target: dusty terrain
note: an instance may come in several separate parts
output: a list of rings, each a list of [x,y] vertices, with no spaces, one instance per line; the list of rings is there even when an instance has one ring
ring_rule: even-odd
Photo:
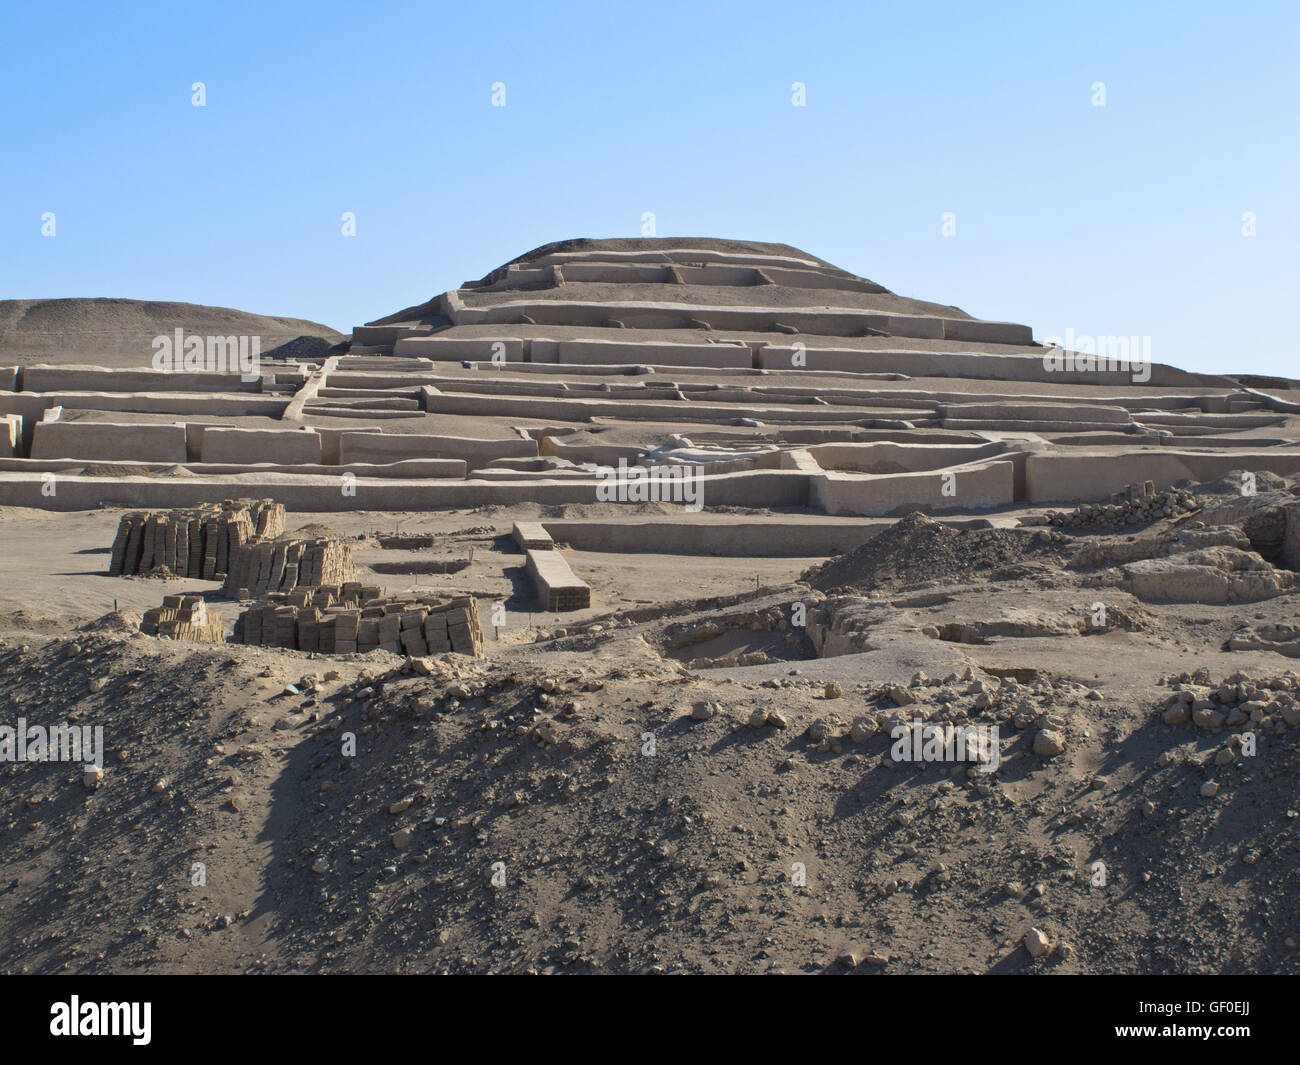
[[[10,717],[104,725],[107,758],[99,785],[84,787],[80,767],[48,763],[0,768],[0,968],[6,971],[252,971],[953,972],[1296,972],[1298,964],[1295,699],[1295,660],[1271,650],[1225,650],[1232,634],[1266,620],[1297,624],[1297,593],[1222,605],[1144,601],[1124,589],[1099,553],[1139,555],[1233,499],[1226,485],[1208,486],[1196,511],[1137,527],[1015,526],[1020,515],[997,515],[997,529],[948,530],[915,515],[839,559],[738,559],[570,553],[596,591],[590,612],[532,617],[509,532],[511,512],[310,515],[310,523],[353,538],[358,563],[384,584],[459,589],[507,606],[506,624],[482,661],[452,655],[421,667],[384,652],[339,658],[237,645],[206,647],[140,636],[133,621],[165,591],[199,590],[224,609],[212,583],[103,577],[117,513],[3,513],[1,696]],[[895,761],[888,728],[917,719],[1000,726],[1000,768]],[[1224,700],[1218,721],[1165,724],[1165,701],[1198,670],[1198,696],[1234,677],[1261,690]],[[840,602],[841,628],[861,633],[862,650],[821,658],[790,620],[798,602],[816,611]],[[697,647],[768,648],[766,665],[690,668]],[[453,575],[385,574],[385,564],[469,558],[474,562]],[[393,532],[434,534],[431,548],[379,547]],[[1052,953],[1034,960],[1023,945],[1031,928],[1046,934]],[[1253,507],[1284,506],[1294,496],[1277,480]],[[1043,730],[1059,736],[1061,754],[1033,753]],[[1254,756],[1222,755],[1253,728]],[[1267,721],[1229,724],[1241,706]],[[647,508],[646,520],[672,518],[671,508]]]

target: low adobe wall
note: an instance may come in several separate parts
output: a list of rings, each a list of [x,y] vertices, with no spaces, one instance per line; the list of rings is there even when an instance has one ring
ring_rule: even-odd
[[[575,463],[593,462],[598,464],[617,465],[620,458],[634,464],[645,452],[645,448],[634,445],[608,444],[590,440],[571,443],[562,437],[546,436],[541,440],[540,455],[562,458]]]
[[[394,346],[394,355],[420,357],[438,362],[453,361],[501,361],[517,363],[524,361],[524,341],[518,338],[442,337],[436,335],[423,337],[410,337],[397,340]]]
[[[471,465],[488,462],[495,459],[516,457],[535,458],[539,454],[537,442],[531,438],[479,439],[446,436],[343,432],[339,444],[339,461],[343,463],[369,463],[378,464],[416,458],[460,459]]]
[[[1088,422],[1084,421],[992,420],[945,418],[937,421],[943,428],[957,431],[968,430],[1028,433],[1036,434],[1060,432],[1108,431],[1116,430],[1116,423],[1106,421]],[[1137,438],[1142,438],[1143,430],[1134,423],[1130,432]]]
[[[343,484],[337,473],[318,477],[291,477],[260,471],[240,476],[177,478],[60,476],[55,494],[45,495],[41,473],[0,472],[0,504],[63,511],[94,509],[100,505],[152,508],[196,506],[200,503],[256,495],[283,503],[288,509],[309,512],[348,510],[426,510],[535,502],[546,505],[598,502],[596,480],[568,480],[534,479],[519,481],[458,480],[427,481],[359,478],[346,484],[349,495],[342,495]],[[701,490],[704,506],[801,507],[808,505],[810,475],[797,471],[764,470],[704,476]]]
[[[1033,344],[1031,328],[1015,323],[943,318],[930,315],[891,314],[857,308],[824,306],[782,307],[695,304],[670,301],[627,301],[539,300],[526,298],[526,293],[502,303],[469,304],[457,292],[448,292],[444,312],[456,325],[517,324],[523,315],[537,325],[602,327],[614,320],[629,328],[676,329],[702,322],[714,330],[749,332],[785,332],[844,337],[863,335],[865,329],[879,330],[894,336],[1017,345]]]
[[[806,450],[821,467],[828,471],[851,471],[855,468],[889,464],[900,467],[900,472],[918,472],[940,469],[998,455],[1007,450],[1002,442],[991,442],[977,445],[910,443],[878,441],[861,443],[832,443],[808,446]]]
[[[20,415],[12,414],[0,415],[0,458],[11,458],[20,453],[22,441],[22,419]]]
[[[829,472],[812,481],[812,502],[830,514],[849,514],[869,516],[885,516],[916,510],[930,513],[943,511],[988,509],[1011,504],[1015,496],[1015,467],[1012,461],[993,461],[941,471],[872,476]],[[954,495],[943,494],[949,473],[953,475]]]
[[[525,551],[527,573],[534,583],[539,604],[544,611],[553,612],[580,610],[590,607],[590,586],[575,575],[561,553],[553,549],[529,550]]]
[[[271,463],[245,464],[189,464],[193,472],[204,477],[233,476],[251,474],[258,476],[271,475],[292,475],[319,479],[325,475],[336,478],[348,473],[358,478],[464,479],[468,471],[465,461],[446,459],[412,459],[382,465],[357,463],[352,465],[323,467],[318,464],[288,465]],[[84,466],[85,459],[43,459],[0,457],[0,471],[28,472],[37,471],[45,472],[78,471]],[[163,472],[173,467],[175,463],[140,460],[101,460],[96,464],[108,467],[120,466],[123,475],[136,475],[140,467],[157,472]]]
[[[804,366],[795,368],[793,359],[795,351],[792,345],[769,343],[757,351],[758,365],[766,369],[781,370],[802,369],[845,372],[900,373],[911,377],[958,378],[1068,384],[1089,384],[1122,387],[1170,386],[1198,384],[1234,387],[1236,383],[1224,377],[1195,374],[1159,364],[1153,364],[1148,382],[1133,382],[1131,374],[1105,371],[1051,371],[1044,366],[1042,354],[1000,354],[969,352],[931,352],[907,350],[866,350],[809,345],[804,352]]]
[[[1034,343],[1031,327],[1023,324],[988,320],[943,318],[943,337],[947,340],[971,342],[1023,345],[1030,345]]]
[[[787,254],[771,254],[751,252],[730,252],[713,249],[704,252],[698,247],[658,247],[655,252],[656,261],[687,264],[698,263],[704,258],[711,264],[743,265],[765,267],[770,265],[825,270],[829,267],[816,259]],[[533,267],[550,266],[581,262],[644,262],[645,251],[641,250],[617,250],[601,248],[550,252],[529,260]]]
[[[22,368],[19,378],[24,391],[47,392],[63,390],[124,392],[155,392],[172,391],[195,392],[259,392],[261,388],[261,374],[250,375],[252,380],[244,380],[239,372],[164,372],[154,369],[114,369],[90,365],[35,365]]]
[[[722,521],[632,520],[546,520],[541,524],[554,540],[577,550],[607,553],[679,554],[696,556],[822,558],[852,550],[894,524],[892,519],[838,520],[815,514],[803,519],[762,520],[740,519]],[[988,528],[987,519],[957,519],[943,522],[955,528]]]
[[[387,348],[394,345],[402,338],[426,335],[431,331],[432,326],[386,325],[362,325],[352,328],[352,342],[362,345],[374,345]]]
[[[1036,401],[1027,397],[1021,401],[991,402],[951,402],[938,405],[937,412],[941,418],[962,421],[1002,422],[1009,421],[1066,423],[1067,430],[1072,423],[1114,423],[1118,425],[1130,424],[1133,415],[1125,407],[1088,403],[1050,402]]]
[[[289,403],[288,397],[250,393],[239,394],[208,392],[113,393],[109,392],[50,392],[41,394],[49,405],[61,405],[70,409],[83,409],[129,413],[151,413],[208,416],[264,416],[278,418]]]
[[[610,553],[642,553],[737,557],[824,557],[851,549],[874,535],[883,525],[827,523],[824,518],[813,517],[806,521],[771,522],[767,521],[695,522],[649,521],[584,521],[548,520],[543,523],[546,530],[556,541],[579,550]]]
[[[269,462],[287,464],[322,463],[322,447],[320,434],[312,430],[271,430],[207,427],[203,434],[201,454],[203,463],[251,464]]]
[[[15,414],[21,418],[21,445],[17,454],[24,455],[30,454],[35,425],[41,421],[46,410],[55,405],[50,398],[40,394],[24,392],[0,392],[0,414]]]
[[[597,340],[565,340],[557,343],[558,362],[562,364],[597,365],[614,363],[706,367],[752,367],[752,352],[747,344],[675,344],[624,342]]]
[[[787,408],[663,400],[605,400],[589,398],[534,398],[518,396],[492,396],[445,392],[427,386],[423,389],[426,412],[471,415],[498,415],[523,418],[583,421],[593,417],[606,417],[686,423],[729,424],[742,417],[773,424],[802,422],[836,423],[873,417],[870,413],[849,408],[821,405]]]
[[[380,393],[387,390],[398,390],[403,393],[410,393],[420,384],[438,384],[444,379],[427,368],[416,371],[406,371],[395,369],[372,368],[337,370],[328,374],[322,394],[344,390],[358,391],[362,390],[372,393]]]
[[[1152,480],[1159,491],[1183,480],[1201,481],[1214,480],[1234,470],[1266,471],[1281,475],[1300,474],[1300,451],[1282,451],[1276,450],[1229,454],[1203,453],[1163,448],[1151,451],[1103,452],[1067,454],[1050,453],[1030,455],[1026,461],[1026,498],[1031,503],[1064,502],[1096,502],[1104,500],[1127,485]]]
[[[37,459],[134,460],[154,462],[184,463],[187,457],[185,425],[72,421],[41,421],[34,428],[31,457]]]

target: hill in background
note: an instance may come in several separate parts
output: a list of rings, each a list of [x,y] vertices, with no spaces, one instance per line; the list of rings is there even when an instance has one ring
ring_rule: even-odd
[[[182,303],[109,298],[74,298],[66,299],[0,301],[0,364],[81,363],[123,368],[148,365],[153,354],[152,341],[157,336],[183,329],[186,334],[261,337],[261,355],[273,357],[276,348],[307,337],[325,341],[331,345],[343,339],[341,334],[319,323],[294,318],[260,315],[232,309]]]

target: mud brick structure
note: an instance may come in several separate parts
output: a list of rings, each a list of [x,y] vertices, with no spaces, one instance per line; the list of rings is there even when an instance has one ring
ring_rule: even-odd
[[[514,522],[512,529],[512,537],[518,547],[525,551],[550,549],[554,547],[553,539],[541,523],[533,522]]]
[[[1232,470],[1300,474],[1300,410],[1283,379],[1192,373],[1153,360],[1142,338],[1113,338],[1080,352],[1038,342],[1025,324],[980,320],[949,304],[905,297],[790,246],[708,238],[569,240],[536,249],[459,288],[354,329],[350,346],[321,358],[278,361],[250,379],[231,373],[162,373],[87,365],[17,366],[0,376],[0,504],[75,511],[103,504],[155,509],[192,507],[256,490],[295,511],[443,509],[487,505],[592,503],[601,484],[600,466],[694,466],[703,507],[802,508],[836,517],[987,512],[1022,504],[1093,503],[1148,480],[1158,493],[1181,481],[1208,481]],[[145,568],[179,549],[178,528],[142,532],[137,551],[152,550]],[[204,546],[204,577],[227,571],[228,562]],[[49,473],[59,476],[57,494],[41,491]]]
[[[574,575],[567,562],[558,550],[526,550],[526,570],[536,589],[537,601],[543,610],[554,612],[582,610],[590,606],[590,588],[587,583]]]
[[[194,642],[225,643],[224,627],[220,615],[207,609],[206,602],[200,595],[168,595],[163,598],[162,606],[145,611],[139,630],[146,635]]]
[[[158,574],[209,580],[224,579],[226,563],[232,548],[281,535],[284,525],[284,506],[269,499],[255,500],[226,500],[219,504],[206,504],[194,509],[180,509],[163,512],[133,512],[121,518],[111,551],[109,575]]]
[[[484,653],[484,642],[476,602],[470,595],[445,598],[419,592],[383,597],[377,587],[349,581],[343,584],[274,594],[243,612],[235,622],[235,642],[273,646],[330,654],[362,653],[377,649],[414,658],[454,652],[478,657]]]

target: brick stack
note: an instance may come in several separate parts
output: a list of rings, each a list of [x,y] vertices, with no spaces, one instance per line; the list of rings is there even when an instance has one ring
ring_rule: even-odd
[[[270,542],[241,545],[233,550],[223,590],[231,597],[240,600],[247,600],[302,588],[312,589],[322,586],[339,586],[354,579],[356,571],[349,546],[341,540],[326,538],[282,539]]]
[[[236,621],[234,638],[237,642],[338,654],[365,652],[376,648],[413,657],[454,652],[475,656],[483,655],[484,641],[475,600],[470,595],[441,600],[430,593],[413,592],[391,597],[381,596],[377,587],[348,582],[342,585],[272,594],[266,602],[249,608]]]
[[[209,611],[203,598],[195,595],[168,595],[163,598],[163,606],[145,611],[139,630],[146,635],[197,642],[225,643],[224,626],[217,612]]]
[[[195,509],[180,509],[158,512],[133,512],[121,518],[111,552],[109,576],[149,574],[224,581],[231,552],[243,545],[279,536],[284,530],[285,507],[269,499],[242,499],[202,505]]]

